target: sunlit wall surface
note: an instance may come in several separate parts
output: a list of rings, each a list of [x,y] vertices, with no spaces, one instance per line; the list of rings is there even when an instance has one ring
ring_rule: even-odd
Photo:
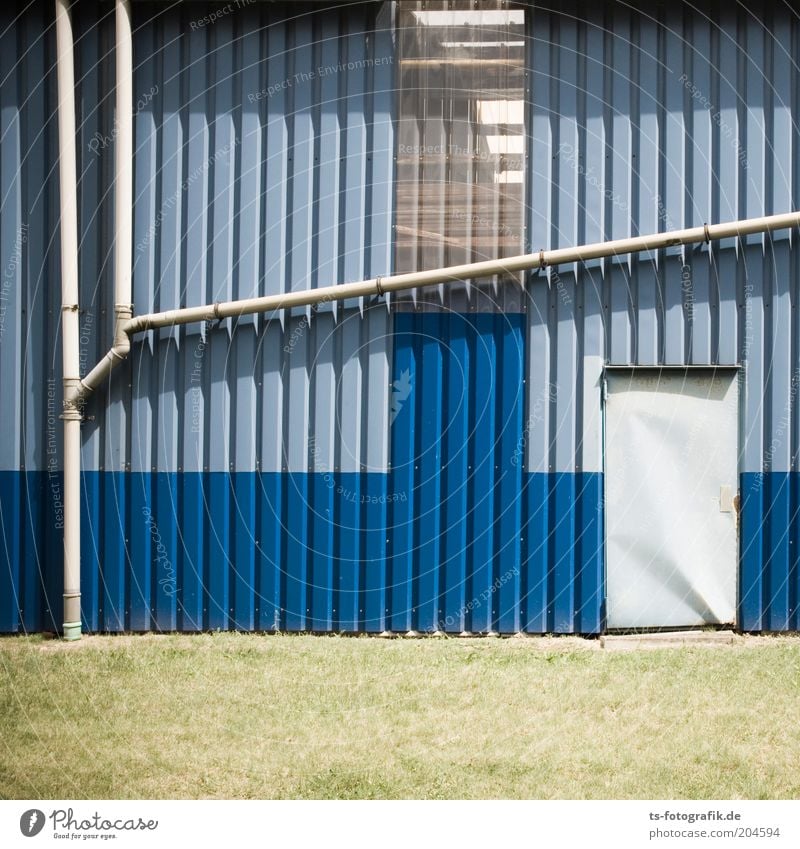
[[[756,630],[796,629],[800,594],[800,420],[797,414],[800,261],[789,231],[537,271],[518,276],[269,316],[152,332],[137,340],[129,361],[90,403],[83,428],[82,571],[84,625],[89,630],[197,629],[598,633],[604,629],[603,375],[606,365],[738,365],[741,373],[739,627]],[[760,19],[722,4],[578,4],[568,11],[529,3],[384,3],[338,5],[254,3],[217,15],[218,5],[134,3],[135,113],[134,301],[136,313],[358,280],[366,277],[800,208],[800,74],[792,60],[800,43],[800,24],[783,4],[766,4]],[[39,0],[0,8],[0,399],[0,631],[54,629],[60,622],[62,524],[57,150],[53,4]],[[110,5],[75,3],[80,241],[81,369],[87,372],[107,348],[113,333],[113,18]]]

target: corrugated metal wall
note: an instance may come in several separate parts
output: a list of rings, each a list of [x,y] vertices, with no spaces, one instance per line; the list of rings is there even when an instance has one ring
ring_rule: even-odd
[[[487,315],[412,310],[392,316],[384,304],[352,304],[294,317],[161,332],[138,343],[129,368],[113,377],[107,409],[98,397],[84,428],[83,604],[87,627],[94,629],[215,627],[366,630],[597,631],[602,629],[602,364],[743,363],[741,626],[754,630],[798,628],[798,326],[798,261],[787,231],[773,236],[532,274],[518,311]],[[298,7],[299,17],[278,21],[274,4],[250,4],[209,24],[210,5],[136,5],[135,309],[139,311],[348,280],[391,270],[394,48],[389,5],[373,4],[326,12]],[[799,25],[788,10],[775,4],[757,19],[744,9],[670,4],[635,13],[622,4],[530,7],[528,19],[528,242],[532,250],[798,208]],[[59,313],[54,43],[49,2],[0,11],[0,148],[2,299],[0,303],[0,532],[0,631],[53,627],[60,619]],[[77,4],[80,151],[82,362],[90,368],[111,339],[111,266],[113,23],[108,5]]]
[[[758,14],[726,4],[666,4],[635,12],[624,4],[544,4],[537,4],[529,16],[530,98],[529,126],[529,249],[558,247],[798,209],[800,198],[800,113],[797,56],[800,27],[788,8],[769,4]],[[741,546],[740,625],[746,629],[783,630],[800,626],[797,518],[798,501],[790,496],[798,469],[800,418],[797,414],[798,356],[798,254],[790,248],[797,234],[782,230],[769,237],[755,236],[696,247],[554,269],[533,277],[528,310],[528,417],[531,424],[527,469],[566,473],[602,470],[601,380],[603,364],[742,364],[741,472],[743,504]],[[763,485],[753,488],[752,475],[764,472]]]
[[[276,619],[269,603],[307,615],[291,602],[292,568],[305,582],[312,558],[304,547],[314,504],[307,482],[324,473],[350,475],[360,482],[387,473],[391,343],[387,306],[357,300],[277,318],[248,318],[219,327],[199,325],[151,335],[135,346],[131,362],[89,406],[83,431],[84,505],[82,567],[84,614],[89,628],[257,627],[292,626],[292,618]],[[134,4],[135,114],[134,302],[136,312],[327,285],[389,272],[392,248],[393,124],[393,38],[390,7],[371,3],[339,9],[252,4],[221,14],[218,3],[174,6]],[[41,374],[59,375],[60,351],[54,343],[59,313],[57,158],[52,4],[40,2],[3,13],[2,253],[16,276],[8,287],[0,363],[0,389],[20,402],[4,406],[2,465],[12,475],[2,488],[4,536],[10,543],[2,630],[49,628],[60,618],[60,381],[41,387]],[[87,371],[109,345],[113,317],[112,249],[114,122],[113,6],[81,2],[74,5],[80,195],[81,365]],[[272,592],[256,580],[259,562],[267,558],[278,576]],[[38,570],[49,577],[55,621],[41,591]],[[298,473],[298,487],[287,485],[282,473]],[[21,260],[16,260],[15,237],[22,231]],[[19,484],[18,469],[31,469],[30,480]],[[265,533],[253,532],[263,507]]]

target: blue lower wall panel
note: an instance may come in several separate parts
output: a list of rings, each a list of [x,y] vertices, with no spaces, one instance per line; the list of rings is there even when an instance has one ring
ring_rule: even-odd
[[[523,630],[528,633],[600,634],[604,627],[604,560],[602,499],[603,479],[601,473],[535,473],[526,475],[524,494],[523,554],[520,579]]]
[[[442,497],[438,504],[420,497],[419,484],[392,474],[129,473],[91,472],[82,475],[82,607],[85,631],[194,631],[210,629],[367,632],[396,631],[598,633],[602,628],[602,478],[598,475],[518,475],[519,484],[478,493],[454,471],[442,476]],[[62,562],[61,476],[38,472],[0,472],[0,633],[57,631],[61,624]],[[463,503],[468,497],[480,506],[482,521],[464,520]],[[420,522],[420,510],[442,515]]]
[[[800,572],[798,565],[800,538],[800,472],[742,473],[740,487],[742,502],[740,524],[740,565],[738,627],[745,631],[794,631],[800,629],[800,616],[798,612],[798,597],[800,593]]]
[[[63,481],[60,473],[40,472],[0,471],[0,633],[22,633],[58,630],[62,622],[63,564]],[[93,591],[90,580],[89,593]]]
[[[525,347],[526,321],[522,314],[396,313],[393,372],[396,392],[392,404],[390,493],[400,500],[392,504],[389,532],[390,595],[389,629],[457,633],[599,633],[603,626],[603,560],[602,477],[599,473],[533,474],[524,473]]]
[[[384,631],[477,631],[597,634],[604,622],[602,479],[601,474],[522,474],[520,494],[496,488],[492,502],[493,523],[464,521],[464,503],[476,495],[454,471],[463,468],[457,464],[443,478],[442,513],[440,538],[428,537],[424,551],[439,551],[438,581],[430,581],[430,567],[416,553],[422,526],[417,516],[422,504],[407,473],[289,475],[249,473],[83,473],[82,576],[84,628],[91,631],[203,630],[221,627],[245,630]],[[63,495],[61,475],[44,472],[0,472],[0,634],[59,630],[61,624]],[[800,630],[800,593],[800,473],[742,474],[738,624],[746,632]],[[429,596],[424,606],[417,605],[421,586]]]

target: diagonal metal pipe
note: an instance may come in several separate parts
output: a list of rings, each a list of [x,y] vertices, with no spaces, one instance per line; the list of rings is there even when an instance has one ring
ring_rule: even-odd
[[[357,297],[366,297],[447,283],[591,260],[656,250],[682,245],[694,244],[800,226],[800,211],[702,226],[527,254],[500,259],[476,262],[430,270],[393,275],[314,289],[145,314],[134,317],[118,312],[114,344],[100,361],[71,391],[71,403],[79,405],[107,379],[115,367],[125,360],[130,350],[131,339],[135,334],[154,329],[261,313],[268,313],[304,306],[315,305]]]

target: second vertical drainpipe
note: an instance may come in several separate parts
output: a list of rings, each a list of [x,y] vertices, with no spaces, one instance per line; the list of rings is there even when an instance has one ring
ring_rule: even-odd
[[[132,290],[131,275],[133,196],[133,67],[131,10],[129,0],[116,0],[116,39],[115,50],[116,70],[115,109],[116,113],[115,166],[115,184],[114,257],[115,279],[114,305],[115,315],[115,344],[129,345],[129,336],[121,329],[132,316]]]

